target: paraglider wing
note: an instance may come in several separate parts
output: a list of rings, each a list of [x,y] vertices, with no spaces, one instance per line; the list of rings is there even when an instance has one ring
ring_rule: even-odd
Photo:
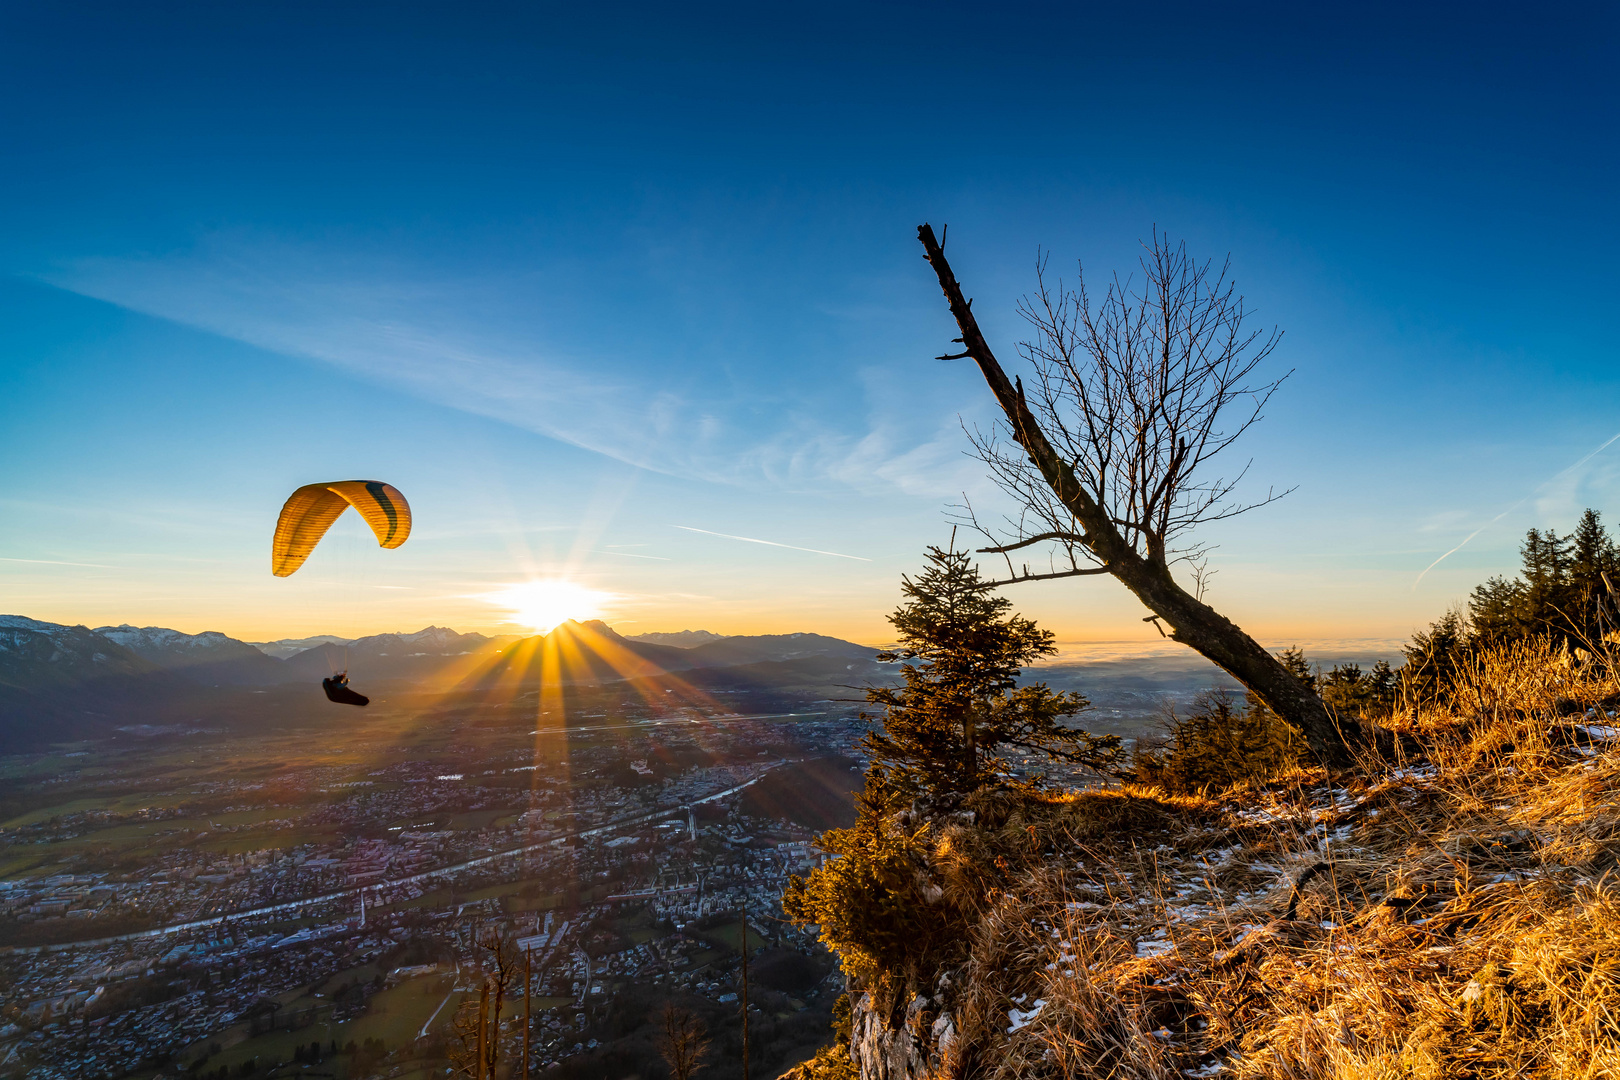
[[[397,548],[408,539],[412,515],[404,496],[394,486],[378,481],[348,480],[305,485],[296,490],[284,504],[275,529],[272,548],[272,571],[275,576],[288,577],[301,566],[330,527],[351,505],[368,524],[383,548]]]

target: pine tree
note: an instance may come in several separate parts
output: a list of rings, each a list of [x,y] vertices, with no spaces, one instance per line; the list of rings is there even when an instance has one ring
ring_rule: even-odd
[[[1583,514],[1570,538],[1570,550],[1567,576],[1568,612],[1576,637],[1587,643],[1597,642],[1614,628],[1613,609],[1610,602],[1608,585],[1615,577],[1617,556],[1614,543],[1603,526],[1598,512],[1589,508]]]
[[[1263,778],[1297,764],[1307,745],[1301,732],[1269,709],[1258,695],[1247,692],[1245,708],[1240,709],[1225,690],[1201,693],[1186,716],[1170,710],[1167,717],[1168,740],[1140,743],[1133,761],[1135,778],[1174,791],[1195,791],[1207,788],[1224,788],[1243,780]],[[1347,664],[1348,672],[1337,667],[1324,679],[1313,669],[1302,649],[1294,645],[1275,656],[1281,665],[1309,691],[1320,695],[1331,711],[1342,714],[1346,687],[1363,685],[1359,667]],[[1328,697],[1336,690],[1340,692],[1338,699]]]
[[[1291,646],[1277,656],[1284,667],[1308,688],[1314,691],[1320,689],[1318,676],[1311,666],[1302,648],[1298,646]]]
[[[1496,575],[1474,590],[1469,601],[1465,644],[1468,648],[1544,635],[1576,645],[1590,645],[1614,629],[1616,612],[1608,590],[1620,565],[1620,557],[1596,510],[1586,509],[1573,532],[1563,537],[1554,530],[1529,529],[1521,547],[1522,573],[1512,581]]]
[[[1370,671],[1363,672],[1358,664],[1351,663],[1336,665],[1319,680],[1319,689],[1324,701],[1337,716],[1359,718],[1387,714],[1394,706],[1396,694],[1396,675],[1388,661],[1378,661]]]
[[[1373,699],[1382,707],[1392,709],[1397,701],[1398,687],[1398,675],[1388,660],[1378,660],[1368,676]]]
[[[1498,575],[1474,589],[1469,602],[1469,618],[1474,638],[1481,643],[1519,639],[1529,633],[1531,620],[1524,584],[1517,579],[1510,581]]]
[[[1460,610],[1452,609],[1433,624],[1427,632],[1418,632],[1403,650],[1406,658],[1400,672],[1402,687],[1416,700],[1436,700],[1450,687],[1454,674],[1473,645],[1467,621]]]
[[[1242,781],[1269,777],[1296,764],[1306,747],[1300,733],[1252,698],[1247,708],[1239,709],[1234,698],[1224,690],[1201,693],[1185,717],[1171,713],[1169,745],[1162,748],[1142,748],[1134,761],[1137,779],[1179,792],[1226,788]]]
[[[1552,633],[1563,637],[1569,630],[1569,621],[1565,613],[1569,606],[1569,572],[1571,560],[1570,537],[1560,537],[1553,528],[1542,531],[1530,529],[1521,548],[1529,633]]]
[[[1041,682],[1019,688],[1016,679],[1024,665],[1055,653],[1054,636],[1020,615],[1008,615],[1012,602],[991,593],[966,553],[930,547],[927,567],[915,578],[902,578],[902,593],[909,599],[889,617],[900,636],[900,647],[879,657],[884,662],[902,662],[903,687],[867,689],[867,700],[883,708],[883,729],[868,735],[865,744],[874,764],[868,779],[897,794],[949,798],[964,795],[989,782],[1006,782],[1010,767],[994,754],[1000,746],[1034,750],[1051,757],[1099,769],[1110,767],[1121,754],[1117,736],[1096,737],[1061,724],[1090,704],[1078,692],[1056,693]]]

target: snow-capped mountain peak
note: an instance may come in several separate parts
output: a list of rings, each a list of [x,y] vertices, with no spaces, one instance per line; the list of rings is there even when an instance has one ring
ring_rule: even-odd
[[[40,633],[52,634],[72,629],[62,624],[51,623],[15,615],[0,615],[0,628],[20,629]]]
[[[237,652],[236,647],[244,644],[218,631],[207,631],[193,635],[161,627],[137,627],[127,624],[94,628],[95,632],[142,655],[151,652],[173,653],[180,652],[193,653],[226,649]]]

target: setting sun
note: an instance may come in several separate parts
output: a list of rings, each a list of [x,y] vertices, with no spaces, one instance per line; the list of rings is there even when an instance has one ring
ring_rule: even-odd
[[[510,610],[514,616],[511,621],[525,625],[543,634],[569,619],[581,621],[601,617],[605,603],[612,598],[610,594],[564,580],[539,580],[521,583],[482,596],[486,601]]]

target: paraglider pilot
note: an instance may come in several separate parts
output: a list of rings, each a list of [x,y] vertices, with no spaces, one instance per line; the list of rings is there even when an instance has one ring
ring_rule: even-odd
[[[358,706],[365,706],[369,704],[369,698],[350,689],[348,685],[348,677],[346,671],[324,679],[322,685],[328,699],[333,702]]]

